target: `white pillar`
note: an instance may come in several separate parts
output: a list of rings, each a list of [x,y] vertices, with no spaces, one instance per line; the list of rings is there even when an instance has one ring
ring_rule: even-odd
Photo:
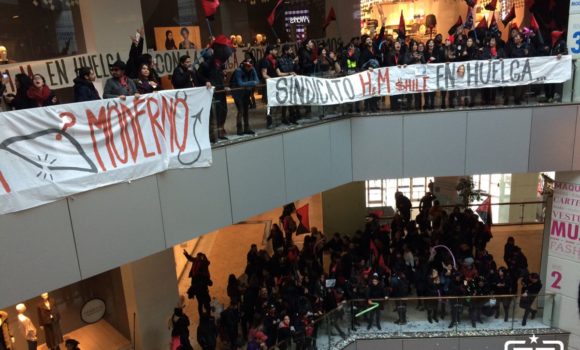
[[[131,332],[135,336],[135,350],[149,350],[168,349],[170,342],[170,331],[168,327],[168,321],[179,301],[178,284],[176,276],[173,249],[168,249],[159,253],[121,267],[123,285],[127,307],[127,311]]]

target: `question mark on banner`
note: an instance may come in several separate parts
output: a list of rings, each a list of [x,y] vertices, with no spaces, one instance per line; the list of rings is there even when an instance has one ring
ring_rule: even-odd
[[[61,129],[61,132],[65,133],[67,129],[70,128],[76,124],[76,119],[75,115],[69,112],[62,112],[64,113],[60,113],[59,117],[63,120],[64,124]],[[62,141],[62,134],[60,133],[56,135],[56,139],[60,141],[61,139]]]

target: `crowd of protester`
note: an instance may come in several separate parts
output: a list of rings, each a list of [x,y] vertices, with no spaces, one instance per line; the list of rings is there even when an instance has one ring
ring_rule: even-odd
[[[384,26],[375,34],[352,38],[348,44],[340,44],[335,51],[324,45],[318,45],[312,40],[306,39],[298,45],[277,43],[266,45],[263,57],[257,60],[248,48],[245,58],[233,72],[226,74],[226,64],[236,46],[225,36],[211,37],[210,42],[201,52],[201,59],[183,56],[171,76],[172,88],[179,89],[199,86],[216,87],[211,116],[210,141],[227,140],[225,126],[228,110],[226,95],[231,94],[234,99],[237,112],[235,132],[239,135],[254,135],[249,123],[249,109],[255,108],[255,92],[259,91],[266,101],[266,79],[291,75],[334,77],[382,67],[403,67],[420,64],[459,62],[470,60],[495,60],[539,56],[562,56],[568,53],[563,32],[553,31],[548,39],[541,32],[511,25],[506,42],[497,28],[468,30],[463,24],[452,28],[446,38],[440,33],[425,41],[401,33],[397,36],[386,34]],[[513,103],[519,105],[530,94],[535,94],[540,102],[557,102],[562,100],[562,84],[546,84],[542,85],[432,92],[398,95],[387,98],[375,97],[348,106],[348,112],[377,112],[381,107],[378,102],[384,100],[382,106],[393,111],[464,107]],[[111,77],[105,83],[103,98],[122,98],[150,93],[161,89],[161,83],[154,59],[150,54],[143,54],[144,33],[141,29],[140,35],[133,38],[127,62],[117,61],[109,66]],[[58,104],[58,100],[46,85],[42,76],[37,74],[31,78],[25,74],[17,74],[15,78],[16,94],[3,94],[7,109],[21,109]],[[306,106],[267,108],[266,127],[276,126],[274,115],[285,125],[295,124],[303,116],[322,116],[322,109]],[[90,67],[81,67],[74,82],[75,102],[101,99],[94,86],[95,74]]]
[[[201,322],[197,331],[198,341],[203,349],[215,349],[218,335],[233,350],[247,343],[247,349],[268,348],[292,339],[300,348],[312,348],[319,328],[316,320],[326,314],[331,333],[345,337],[345,327],[361,327],[360,322],[366,322],[366,330],[375,326],[379,329],[388,322],[384,314],[393,311],[398,325],[405,325],[408,321],[406,297],[420,297],[415,308],[426,313],[418,320],[437,323],[447,319],[449,329],[464,321],[475,328],[486,317],[496,319],[503,315],[503,322],[512,322],[515,306],[523,309],[522,326],[536,317],[535,301],[542,287],[539,275],[528,271],[527,259],[512,237],[507,238],[502,261],[489,254],[486,247],[492,236],[491,231],[472,210],[455,207],[451,213],[446,212],[432,193],[428,191],[421,201],[420,213],[411,219],[411,201],[400,192],[396,194],[397,213],[389,225],[381,225],[375,213],[367,216],[364,230],[348,235],[335,234],[328,238],[314,227],[304,238],[303,248],[299,249],[293,242],[300,231],[295,219],[296,211],[292,204],[285,207],[278,224],[273,224],[268,240],[272,244],[273,255],[253,244],[247,254],[247,266],[240,278],[230,274],[226,290],[231,303],[224,309],[210,304],[209,288],[212,284],[207,257],[201,252],[195,257],[183,252],[192,263],[189,299],[197,298]],[[381,306],[359,320],[346,311],[345,302],[350,300],[358,312],[378,301]],[[325,256],[330,256],[330,263],[324,264]],[[433,249],[442,245],[449,249]],[[519,299],[505,295],[520,295]],[[182,315],[178,308],[175,315]]]

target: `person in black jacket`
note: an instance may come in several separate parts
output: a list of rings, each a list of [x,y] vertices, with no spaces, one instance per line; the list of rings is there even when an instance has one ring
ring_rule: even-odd
[[[412,204],[408,197],[404,196],[402,192],[396,192],[395,195],[396,203],[396,207],[398,211],[401,215],[405,223],[409,222],[411,218],[411,212]]]
[[[366,37],[365,41],[361,49],[358,66],[363,70],[369,70],[371,71],[376,68],[379,68],[379,59],[376,53],[373,41],[371,37]],[[379,97],[371,97],[364,100],[365,112],[378,112],[378,105]]]
[[[9,93],[5,97],[6,102],[9,107],[13,109],[18,110],[32,108],[37,107],[36,103],[32,99],[28,97],[27,92],[30,87],[33,83],[31,78],[28,75],[21,73],[15,75],[16,94]]]
[[[485,46],[482,54],[481,59],[486,60],[492,60],[501,59],[505,58],[505,53],[503,49],[497,45],[497,39],[494,37],[490,37]],[[497,88],[483,88],[482,91],[482,101],[483,105],[496,105],[496,94]]]
[[[498,295],[508,295],[513,293],[511,277],[506,267],[499,267],[497,275],[497,280],[489,282],[492,287],[493,289],[493,294]],[[500,303],[503,307],[504,311],[504,321],[508,323],[509,315],[509,311],[512,299],[511,297],[501,297],[497,299],[495,307],[495,319],[499,318],[500,310]]]
[[[531,308],[537,296],[542,288],[542,284],[538,274],[536,273],[531,273],[528,278],[522,281],[522,294],[520,300],[520,307],[525,310],[522,322],[522,326],[526,326],[528,317],[531,316],[532,321],[535,317],[538,310]]]
[[[216,347],[218,332],[215,320],[210,314],[205,314],[205,313],[201,315],[199,323],[197,330],[197,340],[202,349],[203,350],[215,350]]]
[[[74,80],[74,98],[75,102],[80,102],[98,100],[101,98],[93,83],[96,78],[94,71],[89,67],[81,67],[78,71],[78,76]]]
[[[234,350],[238,348],[238,330],[240,318],[239,316],[239,312],[236,306],[231,304],[228,308],[221,313],[220,320],[221,325],[227,334],[227,338],[230,344],[230,349]]]
[[[171,319],[172,324],[172,328],[171,337],[178,337],[181,345],[181,349],[186,350],[194,350],[189,340],[189,329],[190,321],[187,315],[184,314],[182,308],[175,308],[174,313]]]
[[[314,75],[317,63],[318,63],[318,59],[314,57],[316,55],[314,51],[315,45],[312,40],[308,39],[304,41],[304,45],[300,49],[298,55],[299,59],[299,63],[301,70],[302,75],[310,76]]]
[[[405,273],[399,270],[395,269],[390,279],[390,297],[397,298],[404,298],[408,296],[409,292],[409,282],[406,277]],[[398,314],[398,318],[395,322],[395,324],[404,325],[407,323],[406,315],[407,313],[407,306],[406,301],[400,300],[396,300],[396,309]]]
[[[180,89],[191,88],[197,85],[197,82],[195,69],[192,64],[192,61],[189,55],[184,55],[179,58],[179,64],[174,70],[172,74],[171,81],[174,89]]]
[[[560,60],[562,55],[567,55],[568,51],[564,37],[563,32],[559,31],[553,31],[551,35],[552,35],[552,46],[550,49],[550,56],[556,56]],[[563,83],[558,84],[545,84],[545,92],[546,98],[548,102],[561,102],[562,97]]]
[[[523,42],[522,34],[518,33],[513,37],[513,44],[508,46],[508,58],[522,58],[529,57],[533,56],[532,47]],[[513,96],[515,105],[521,105],[524,93],[524,86],[516,86],[508,88],[504,89],[504,103],[506,106],[509,102],[509,97]]]
[[[378,273],[374,273],[367,291],[367,298],[369,306],[377,302],[382,302],[376,299],[385,299],[387,296],[384,286],[380,282]],[[375,321],[376,325],[379,330],[381,329],[380,316],[382,305],[372,310],[369,314],[369,320],[367,328],[369,331]]]

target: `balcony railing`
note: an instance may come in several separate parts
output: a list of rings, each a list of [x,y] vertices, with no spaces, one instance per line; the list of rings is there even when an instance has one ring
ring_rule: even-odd
[[[548,294],[533,298],[514,295],[460,297],[404,298],[381,300],[353,300],[344,302],[336,309],[328,313],[305,327],[294,327],[290,338],[278,342],[274,348],[283,350],[310,349],[326,350],[343,348],[354,339],[367,339],[451,337],[482,335],[508,335],[516,332],[541,334],[554,331],[553,321],[554,295]],[[403,309],[407,311],[405,319],[401,321]],[[528,313],[525,325],[522,319]],[[377,316],[380,326],[379,330],[376,321]],[[437,310],[435,318],[435,313],[426,310]],[[372,327],[368,328],[372,317]],[[527,313],[523,307],[529,308]]]

